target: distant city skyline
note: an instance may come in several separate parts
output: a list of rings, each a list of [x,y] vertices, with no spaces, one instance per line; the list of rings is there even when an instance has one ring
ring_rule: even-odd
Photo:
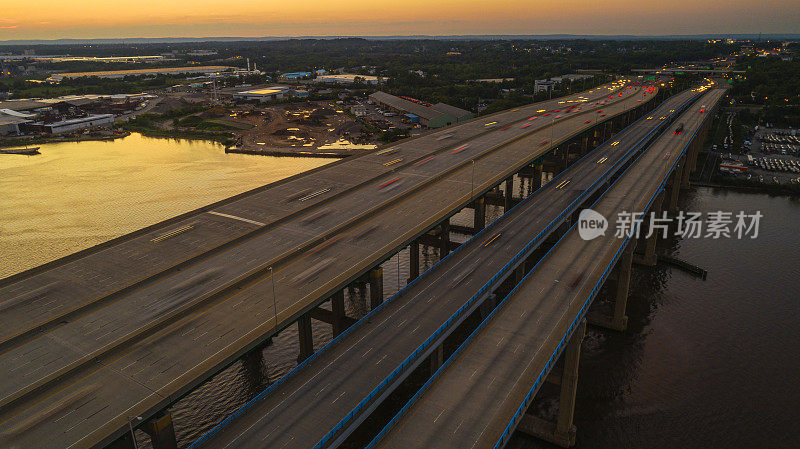
[[[14,0],[0,12],[0,40],[131,38],[302,36],[413,35],[549,34],[635,35],[752,34],[797,33],[800,28],[800,3],[787,0],[730,0],[723,5],[709,0],[648,3],[629,0],[587,1],[583,0],[506,0],[502,4],[473,0],[450,0],[436,1],[408,0],[404,2],[345,0],[326,2],[319,0],[303,0],[296,2],[255,2],[248,0],[173,0],[169,2],[145,0],[115,4],[99,0],[41,0],[35,3]]]

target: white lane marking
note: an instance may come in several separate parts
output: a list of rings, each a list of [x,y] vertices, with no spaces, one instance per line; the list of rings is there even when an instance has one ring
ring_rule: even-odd
[[[265,226],[265,223],[260,222],[232,215],[222,213],[213,211],[209,211],[208,213],[219,216],[232,219],[237,220],[256,225],[261,226]]]
[[[297,200],[303,202],[320,195],[325,193],[331,190],[330,188],[325,188],[307,195],[303,197]]]
[[[332,401],[332,404],[336,402],[339,399],[346,394],[346,391],[343,391],[337,398]]]

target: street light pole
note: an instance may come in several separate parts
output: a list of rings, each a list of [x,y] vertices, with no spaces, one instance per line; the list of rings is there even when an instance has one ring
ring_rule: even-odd
[[[470,201],[472,201],[472,197],[474,196],[474,180],[475,166],[475,162],[474,158],[471,162],[472,167],[471,184],[471,188]]]

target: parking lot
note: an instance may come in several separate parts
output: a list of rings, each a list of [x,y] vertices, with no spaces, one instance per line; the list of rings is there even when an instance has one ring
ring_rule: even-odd
[[[723,160],[730,161],[738,161],[748,167],[747,173],[736,174],[737,177],[748,179],[756,179],[761,182],[768,183],[800,183],[800,138],[796,130],[786,129],[762,128],[755,132],[751,140],[745,140],[742,150],[747,154],[737,154],[722,150],[721,155]]]

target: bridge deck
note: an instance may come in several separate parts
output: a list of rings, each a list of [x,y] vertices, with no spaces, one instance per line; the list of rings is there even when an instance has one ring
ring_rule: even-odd
[[[642,119],[599,147],[530,197],[428,272],[390,303],[361,323],[354,331],[252,406],[244,415],[213,431],[204,447],[249,447],[260,443],[268,447],[311,447],[319,441],[435,332],[502,269],[539,234],[536,244],[526,248],[528,253],[534,251],[558,222],[558,218],[577,208],[576,199],[590,195],[614,170],[616,165],[633,156],[631,149],[660,124],[658,120]],[[658,107],[654,113],[666,115],[694,96],[692,91],[674,97]],[[571,180],[569,189],[556,188],[563,180]],[[492,293],[488,288],[480,299]],[[596,162],[605,157],[609,158],[601,164]],[[499,235],[490,245],[485,243]]]
[[[585,242],[573,228],[509,296],[487,322],[429,385],[430,386],[375,446],[383,448],[432,447],[443,448],[494,448],[525,398],[537,380],[546,377],[546,366],[570,326],[588,307],[593,292],[625,241],[614,236],[617,213],[623,211],[642,211],[655,195],[678,157],[705,116],[693,107],[678,120],[685,123],[685,132],[675,136],[669,130],[645,152],[592,208],[609,218],[609,228],[605,236]],[[700,101],[709,106],[717,102],[724,91],[712,90]]]

